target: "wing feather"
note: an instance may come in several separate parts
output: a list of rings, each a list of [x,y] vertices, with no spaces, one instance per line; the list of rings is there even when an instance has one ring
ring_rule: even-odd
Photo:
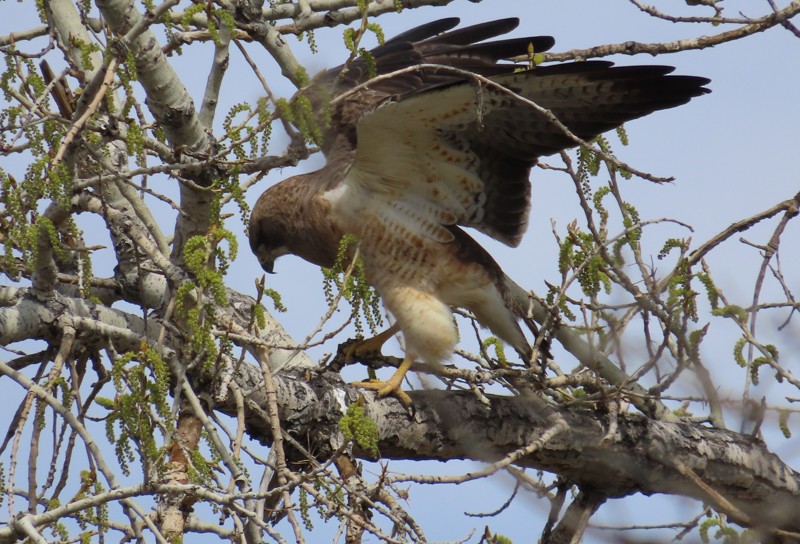
[[[607,61],[585,61],[519,70],[515,64],[499,62],[511,56],[526,54],[530,45],[538,52],[553,46],[552,37],[513,38],[482,43],[515,29],[518,19],[505,19],[453,30],[458,20],[445,18],[405,32],[372,51],[379,76],[395,70],[426,64],[444,64],[489,77],[508,91],[474,83],[460,74],[429,67],[385,78],[337,103],[324,149],[328,155],[355,148],[355,160],[342,182],[359,197],[338,199],[335,208],[355,222],[356,206],[365,205],[375,217],[408,226],[418,221],[426,237],[447,242],[452,236],[446,227],[456,224],[475,228],[510,246],[518,245],[527,226],[530,206],[529,171],[539,158],[576,145],[574,141],[543,114],[513,96],[513,92],[551,111],[570,131],[585,140],[653,111],[674,107],[707,92],[705,78],[670,75],[674,68],[666,66],[616,67]],[[324,73],[319,81],[336,81],[334,96],[370,79],[366,61],[360,60]]]

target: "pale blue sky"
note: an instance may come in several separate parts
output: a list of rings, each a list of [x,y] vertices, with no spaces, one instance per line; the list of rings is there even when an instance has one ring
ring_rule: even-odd
[[[791,106],[800,92],[800,71],[796,60],[800,42],[783,29],[777,29],[759,36],[707,50],[657,57],[646,56],[613,58],[621,64],[652,63],[675,65],[677,73],[710,77],[712,93],[678,108],[627,124],[631,146],[617,148],[620,158],[645,171],[677,178],[673,184],[658,186],[638,180],[624,183],[625,194],[646,218],[670,217],[692,224],[694,241],[703,241],[732,223],[794,195],[800,188],[796,154],[800,109]],[[632,40],[648,42],[688,38],[721,30],[703,26],[693,27],[652,20],[625,1],[531,1],[487,0],[481,3],[455,2],[443,8],[426,8],[380,18],[387,36],[431,19],[456,15],[466,24],[512,16],[522,19],[514,35],[554,35],[557,51]],[[508,498],[513,484],[508,476],[498,476],[488,481],[447,488],[418,487],[412,490],[412,511],[432,541],[462,539],[472,526],[480,536],[484,524],[512,538],[515,543],[535,541],[547,516],[547,503],[523,492],[498,518],[463,518],[461,512],[487,512],[496,509]],[[554,263],[557,247],[550,230],[553,218],[563,234],[566,224],[581,216],[570,179],[536,170],[533,174],[533,219],[523,244],[515,250],[489,240],[486,245],[508,273],[524,286],[543,292],[545,279],[559,281]],[[316,318],[308,319],[308,308],[322,309],[324,303],[317,287],[320,272],[297,258],[285,257],[276,264],[277,274],[267,279],[284,295],[289,311],[285,325],[300,339],[316,324]],[[609,501],[594,519],[595,523],[613,525],[656,523],[684,520],[701,511],[698,502],[680,498],[635,496],[623,501]],[[756,252],[742,247],[735,239],[722,246],[710,260],[717,281],[737,303],[747,306],[759,264]],[[338,28],[315,33],[322,53],[311,59],[310,66],[322,68],[337,64],[346,56]],[[734,329],[716,321],[713,326],[718,335],[705,349],[706,364],[730,366]],[[394,470],[425,473],[470,471],[478,467],[476,463],[391,463]],[[788,279],[799,288],[800,268],[797,257],[785,246],[782,256]],[[714,373],[734,399],[741,395],[743,374]],[[687,236],[687,232],[659,226],[653,229],[651,252],[655,256],[662,241],[671,236]],[[245,285],[258,263],[244,254],[234,272]],[[754,242],[765,243],[773,225],[745,235]],[[739,7],[752,10],[752,3],[726,2],[729,15],[737,14]],[[586,542],[604,542],[611,535],[599,531],[588,534]],[[774,445],[785,454],[792,448],[786,440],[776,437]],[[682,2],[660,2],[662,9],[681,9]],[[708,11],[683,7],[683,13],[708,15]],[[319,163],[298,166],[300,172],[316,169]],[[797,242],[798,225],[787,239]],[[277,180],[292,174],[288,171],[270,177]],[[351,379],[363,377],[362,370],[355,370]],[[333,345],[317,351],[323,353],[335,350]],[[799,459],[785,459],[797,468]],[[665,530],[660,538],[676,534]],[[685,390],[697,392],[690,382]],[[797,362],[796,353],[785,356]],[[800,333],[796,319],[792,330]],[[762,330],[772,325],[763,320]],[[293,48],[299,56],[303,47]]]
[[[614,58],[621,64],[665,64],[677,66],[677,73],[710,77],[712,93],[681,107],[629,123],[630,147],[615,147],[621,159],[644,171],[677,178],[674,183],[658,186],[639,180],[624,182],[624,195],[636,205],[643,218],[671,217],[694,225],[694,242],[702,241],[734,222],[789,198],[800,189],[797,164],[800,84],[800,41],[780,27],[744,40],[709,49],[654,58],[647,56]],[[516,15],[522,22],[513,35],[553,35],[556,39],[555,51],[633,40],[647,42],[687,38],[722,31],[720,27],[678,25],[649,18],[625,0],[486,0],[478,4],[464,0],[439,8],[422,8],[379,18],[388,37],[417,24],[442,17],[460,16],[465,24]],[[547,503],[523,491],[506,511],[496,518],[463,518],[462,511],[485,512],[498,508],[508,497],[512,488],[509,477],[499,476],[483,482],[447,487],[417,487],[412,490],[411,511],[431,541],[463,539],[474,526],[477,531],[469,542],[477,542],[485,524],[519,543],[537,539],[547,515]],[[515,250],[490,241],[485,245],[510,275],[523,285],[543,293],[545,281],[558,282],[555,260],[557,248],[551,232],[551,219],[562,234],[568,222],[581,217],[570,179],[538,170],[533,173],[533,217],[523,245]],[[314,328],[325,307],[317,268],[290,256],[277,263],[277,274],[268,278],[270,286],[281,292],[290,311],[279,318],[298,341]],[[683,499],[639,496],[621,501],[608,501],[593,522],[612,524],[681,521],[700,511],[699,503]],[[736,237],[719,248],[710,259],[717,283],[741,306],[749,304],[759,263],[757,252],[741,245]],[[716,320],[703,356],[721,385],[721,394],[740,397],[744,374],[731,368],[731,351],[735,337],[732,327]],[[341,28],[317,30],[316,36],[321,52],[312,56],[304,42],[286,38],[296,55],[312,71],[341,63],[347,54],[341,39]],[[218,123],[231,103],[256,100],[263,94],[260,85],[233,47],[230,72],[223,86]],[[201,100],[213,49],[207,45],[187,48],[188,56],[171,58],[197,103]],[[230,284],[253,294],[253,280],[262,274],[242,234],[240,255],[231,269]],[[800,261],[788,244],[798,242],[800,226],[789,226],[781,255],[788,283],[800,293]],[[390,464],[395,471],[459,473],[477,468],[475,462]],[[281,78],[266,53],[251,44],[250,49],[277,95],[289,96],[293,88]],[[23,13],[31,14],[32,2],[3,4],[0,35],[19,29]],[[293,169],[272,172],[247,198],[253,203],[262,189],[289,175],[318,168],[320,158],[314,158]],[[767,9],[766,3],[726,0],[727,15],[760,16]],[[797,442],[768,435],[771,448],[798,469]],[[658,226],[649,231],[653,258],[665,238],[687,235],[684,230]],[[710,9],[688,8],[683,1],[659,1],[659,8],[694,15],[710,15]],[[755,243],[765,244],[774,226],[771,222],[744,235]],[[766,376],[758,395],[783,395]],[[798,355],[784,349],[784,363],[797,369]],[[605,542],[609,534],[591,531],[585,542]],[[314,357],[336,350],[334,341],[311,352]],[[111,274],[111,259],[95,267],[98,275]],[[776,323],[764,318],[760,329],[771,337]],[[363,378],[363,368],[349,369],[347,379]],[[21,166],[4,157],[2,167],[12,171]],[[776,299],[774,285],[769,285],[762,299]],[[153,179],[150,186],[159,189],[174,182]],[[800,332],[796,318],[790,327],[795,339]],[[692,391],[691,375],[686,374],[684,390]],[[2,394],[16,387],[0,382]],[[164,219],[165,228],[172,226],[172,219]],[[0,429],[5,426],[5,416],[0,416]],[[791,347],[784,335],[783,346]],[[93,243],[109,243],[101,238]]]
[[[733,223],[794,195],[800,188],[796,154],[800,109],[793,106],[800,91],[800,72],[797,61],[800,42],[781,28],[767,33],[711,49],[658,57],[642,56],[613,58],[620,64],[665,64],[677,66],[676,73],[710,77],[712,93],[684,106],[629,123],[630,147],[616,146],[620,158],[644,171],[677,178],[674,183],[658,186],[639,180],[624,183],[624,193],[646,218],[671,217],[693,225],[695,242],[703,241]],[[415,24],[457,14],[465,24],[514,15],[522,20],[514,35],[554,35],[557,51],[632,40],[648,42],[689,38],[722,30],[705,26],[694,27],[653,20],[625,1],[531,1],[487,0],[481,3],[455,2],[443,8],[426,8],[379,19],[388,37]],[[412,511],[433,541],[462,539],[472,526],[481,534],[483,523],[521,543],[537,539],[547,515],[547,503],[523,492],[498,518],[462,518],[461,511],[490,512],[505,502],[513,486],[509,477],[499,476],[484,482],[446,488],[416,487],[412,493]],[[515,250],[487,240],[493,255],[515,280],[543,293],[545,280],[558,282],[555,261],[557,247],[550,230],[554,219],[562,233],[569,222],[581,217],[570,179],[536,170],[533,174],[533,219],[523,244]],[[275,266],[278,273],[267,280],[284,295],[289,312],[284,324],[300,339],[317,323],[309,318],[308,308],[322,309],[324,302],[317,288],[320,272],[297,258],[285,257]],[[611,525],[662,523],[687,519],[700,511],[700,503],[682,498],[638,496],[605,504],[593,522]],[[718,283],[736,303],[747,306],[760,261],[755,250],[743,248],[736,237],[719,248],[709,260]],[[707,364],[730,368],[735,329],[717,320],[711,328],[716,334],[703,350]],[[311,58],[310,65],[321,68],[338,64],[346,55],[338,29],[317,31],[316,38],[323,53]],[[426,473],[475,470],[477,463],[391,463],[395,470]],[[798,225],[791,226],[781,255],[789,283],[800,289],[800,263],[787,244],[798,241]],[[723,394],[739,398],[744,381],[742,373],[714,369]],[[653,259],[666,237],[690,235],[684,230],[658,226],[649,231]],[[244,254],[233,271],[245,286],[258,263]],[[686,15],[709,15],[708,10],[687,8],[682,2],[659,2],[661,9],[677,9]],[[765,243],[774,227],[774,223],[745,234],[752,242]],[[774,437],[773,447],[785,455],[798,449],[781,437]],[[746,2],[725,2],[730,17],[754,6]],[[604,542],[611,535],[598,531],[589,533],[585,542]],[[683,391],[698,392],[687,373]],[[771,380],[766,377],[760,394],[770,395]],[[319,162],[298,166],[299,171],[315,170]],[[354,370],[351,379],[363,378],[363,370]],[[797,353],[785,352],[785,358],[798,361]],[[334,345],[317,350],[321,354],[336,350]],[[762,332],[775,325],[762,319]],[[270,177],[277,180],[292,174],[288,171]],[[796,318],[792,326],[795,335],[800,332]],[[784,459],[798,467],[798,457]],[[659,539],[676,533],[665,530]],[[728,423],[738,429],[735,418]],[[771,299],[766,289],[762,299]],[[299,56],[304,48],[293,48]]]

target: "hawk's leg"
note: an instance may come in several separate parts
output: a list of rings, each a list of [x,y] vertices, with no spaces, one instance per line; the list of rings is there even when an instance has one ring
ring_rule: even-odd
[[[411,398],[401,390],[402,381],[412,364],[412,359],[406,358],[388,381],[373,380],[353,383],[352,386],[377,391],[379,396],[395,395],[403,404],[411,405]],[[345,356],[348,361],[362,359],[377,355],[380,356],[382,345],[400,330],[399,326],[395,323],[391,327],[371,338],[353,343],[345,349]]]
[[[411,398],[401,389],[402,381],[413,363],[413,359],[407,356],[401,364],[390,378],[386,382],[380,380],[361,382],[354,382],[352,385],[356,387],[377,391],[379,397],[381,397],[393,394],[406,406],[410,406],[412,402]]]
[[[380,355],[383,344],[399,331],[399,326],[396,323],[384,331],[368,339],[355,342],[345,348],[345,357],[347,362],[354,361],[371,356]]]

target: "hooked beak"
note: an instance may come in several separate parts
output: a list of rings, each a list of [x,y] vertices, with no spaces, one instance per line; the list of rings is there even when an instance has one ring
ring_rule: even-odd
[[[264,271],[270,274],[274,274],[274,264],[277,258],[288,253],[288,251],[284,246],[271,249],[266,248],[263,244],[254,249],[254,253],[256,254],[258,261]]]

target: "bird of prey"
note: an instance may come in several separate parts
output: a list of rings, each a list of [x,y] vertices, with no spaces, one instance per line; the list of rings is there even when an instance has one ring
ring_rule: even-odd
[[[503,60],[545,51],[555,43],[551,37],[512,38],[487,41],[512,31],[520,23],[515,17],[457,29],[458,18],[447,18],[411,29],[375,48],[365,57],[318,74],[303,92],[319,115],[325,166],[316,172],[291,177],[267,189],[257,201],[249,222],[249,242],[263,269],[272,274],[275,258],[291,253],[322,267],[333,266],[343,234],[355,235],[368,282],[373,285],[396,324],[378,339],[402,332],[405,360],[388,382],[363,382],[358,385],[407,399],[399,386],[414,360],[438,364],[453,354],[458,338],[451,307],[467,308],[477,320],[528,360],[532,351],[519,323],[526,313],[511,298],[502,269],[462,227],[470,227],[512,247],[518,246],[528,224],[531,193],[529,173],[539,158],[578,145],[564,128],[584,141],[651,112],[680,105],[707,92],[708,78],[672,75],[672,66],[616,66],[603,60],[533,66]],[[526,99],[549,111],[551,115],[532,106]]]

